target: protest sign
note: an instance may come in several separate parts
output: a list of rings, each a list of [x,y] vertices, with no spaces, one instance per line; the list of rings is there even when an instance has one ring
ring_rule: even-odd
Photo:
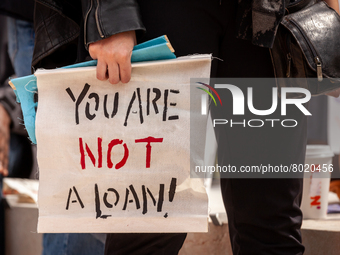
[[[204,115],[202,123],[194,131],[190,130],[190,116],[202,118],[200,106],[200,95],[195,98],[190,97],[190,78],[210,77],[211,55],[200,55],[171,60],[139,63],[133,64],[131,81],[127,84],[120,83],[115,85],[97,80],[95,67],[48,70],[38,70],[36,74],[38,87],[39,101],[36,120],[36,131],[39,171],[39,188],[38,203],[39,209],[38,232],[207,232],[208,211],[207,196],[201,179],[190,177],[190,161],[203,162],[206,125]],[[197,151],[190,153],[190,131],[192,142],[197,143]],[[190,100],[198,100],[194,107],[190,104]]]

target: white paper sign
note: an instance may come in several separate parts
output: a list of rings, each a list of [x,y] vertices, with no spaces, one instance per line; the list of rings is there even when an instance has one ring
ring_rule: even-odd
[[[328,143],[331,147],[332,151],[336,154],[340,154],[340,100],[339,98],[327,97],[328,99],[328,135],[327,133],[328,139]],[[326,124],[324,123],[320,123],[320,125]]]
[[[195,129],[198,150],[190,157],[190,113],[200,113],[200,103],[196,109],[190,109],[190,78],[210,77],[211,55],[203,55],[181,59],[133,64],[132,80],[127,84],[112,85],[108,82],[97,81],[95,67],[49,70],[40,70],[36,71],[39,99],[36,126],[40,186],[38,200],[39,211],[38,232],[203,232],[207,232],[208,212],[207,196],[201,179],[190,177],[190,161],[203,161],[206,122]]]

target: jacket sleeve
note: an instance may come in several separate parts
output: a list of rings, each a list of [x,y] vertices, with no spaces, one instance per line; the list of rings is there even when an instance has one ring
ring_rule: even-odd
[[[84,42],[87,49],[89,44],[118,33],[134,30],[141,31],[145,31],[145,28],[142,22],[139,10],[139,7],[136,0],[82,0],[82,7],[84,22]]]

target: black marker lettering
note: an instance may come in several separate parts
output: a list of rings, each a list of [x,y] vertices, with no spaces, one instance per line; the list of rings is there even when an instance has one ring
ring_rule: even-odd
[[[176,178],[172,178],[169,191],[169,201],[172,202],[174,198],[176,190],[176,184],[177,180]]]
[[[100,202],[99,195],[98,186],[99,185],[95,184],[95,203],[96,215],[96,219],[100,217],[102,213],[100,209]]]
[[[163,116],[163,121],[166,121],[167,110],[168,108],[167,104],[168,96],[168,91],[167,88],[164,92],[164,101]]]
[[[161,212],[162,211],[162,207],[164,199],[164,184],[160,184],[159,195],[157,206],[157,212]]]
[[[179,119],[179,116],[177,115],[173,115],[171,116],[170,117],[169,115],[168,120],[175,120]],[[170,93],[178,94],[179,92],[179,90],[174,90],[172,89],[171,88]],[[177,104],[178,103],[170,102],[170,106],[176,106]]]
[[[152,101],[153,106],[156,114],[158,114],[159,113],[158,108],[156,103],[157,101],[161,96],[161,91],[157,88],[153,88],[153,91],[156,95],[154,99]]]
[[[142,105],[141,101],[140,88],[137,88],[137,92],[139,105],[139,109],[140,113],[139,111],[140,119],[140,120],[141,125],[144,121],[143,118]]]
[[[77,200],[73,200],[71,201],[72,203],[79,202],[79,203],[82,209],[83,207],[84,209],[84,205],[78,193],[76,188],[73,185],[73,190],[70,188],[68,197],[66,206],[66,210],[70,209],[69,208],[69,205],[72,192],[74,192],[77,198]]]
[[[127,111],[125,120],[124,125],[125,126],[127,126],[127,122],[130,111],[131,111],[132,105],[136,97],[136,92],[134,92],[129,104]]]
[[[147,115],[149,115],[150,111],[150,88],[148,88],[147,91]]]
[[[87,93],[90,87],[90,85],[86,83],[84,86],[84,87],[77,100],[75,100],[75,98],[70,88],[65,89],[71,98],[74,103],[75,101],[75,120],[76,124],[79,124],[79,106],[82,101]]]

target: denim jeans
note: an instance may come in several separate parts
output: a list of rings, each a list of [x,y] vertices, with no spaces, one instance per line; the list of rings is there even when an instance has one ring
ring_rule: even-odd
[[[18,77],[29,75],[31,74],[31,64],[34,46],[34,28],[33,23],[8,17],[7,20],[8,52],[16,75]],[[30,175],[32,167],[32,154],[30,142],[25,136],[12,133],[10,141],[9,162],[8,168],[10,177],[28,178]],[[16,122],[20,120],[12,120]]]
[[[104,255],[104,243],[96,238],[94,235],[86,233],[82,234],[76,233],[67,233],[63,234],[43,234],[43,251],[42,255]]]
[[[8,51],[15,73],[19,77],[29,75],[31,74],[31,63],[33,54],[34,44],[34,28],[33,23],[29,22],[8,17],[7,20],[8,44]]]

